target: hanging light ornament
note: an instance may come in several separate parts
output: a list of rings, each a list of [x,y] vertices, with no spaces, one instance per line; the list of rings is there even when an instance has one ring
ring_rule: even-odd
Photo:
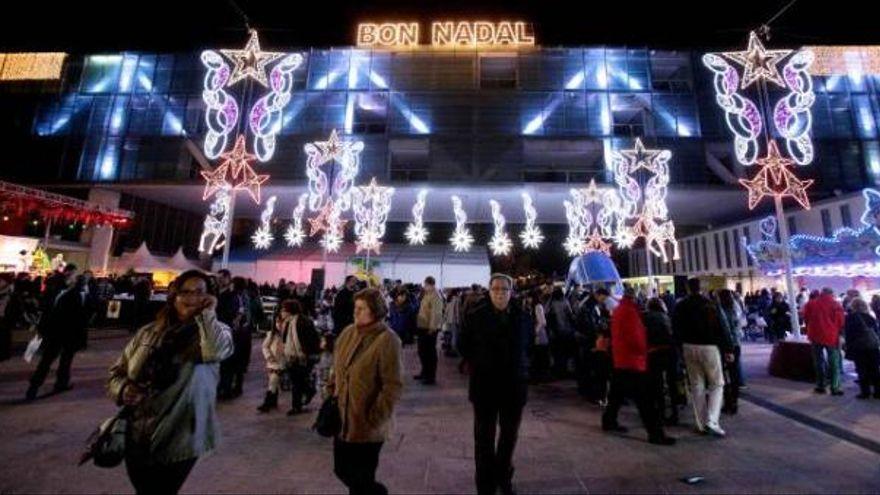
[[[274,240],[274,237],[271,231],[271,218],[274,212],[274,208],[277,197],[272,195],[267,201],[266,205],[261,215],[261,224],[252,236],[252,241],[256,249],[265,249],[269,248]]]
[[[612,167],[617,185],[621,202],[618,212],[618,230],[625,231],[617,236],[623,246],[629,247],[638,238],[644,238],[648,249],[665,262],[670,261],[667,253],[666,242],[673,246],[673,259],[679,259],[679,250],[673,222],[669,220],[666,199],[669,177],[668,161],[672,157],[669,150],[650,150],[645,148],[640,139],[636,138],[635,149],[612,151]],[[635,175],[641,168],[651,174],[643,189],[639,185]]]
[[[566,249],[569,256],[579,256],[585,253],[586,248],[585,239],[585,231],[581,221],[581,213],[575,204],[565,199],[563,203],[569,228],[568,235],[562,246]]]
[[[494,226],[494,233],[489,243],[489,246],[495,256],[505,256],[509,254],[513,244],[505,229],[506,220],[501,211],[500,204],[494,200],[490,200],[491,209]]]
[[[308,196],[308,194],[304,193],[299,196],[297,205],[294,209],[292,215],[292,223],[289,225],[284,237],[289,247],[298,247],[302,245],[305,239],[306,235],[302,224]]]
[[[198,251],[202,253],[212,254],[217,250],[221,249],[226,241],[225,236],[228,227],[231,196],[229,187],[223,187],[216,191],[216,195],[212,203],[203,223],[203,230],[200,238]]]
[[[453,205],[454,214],[456,222],[456,226],[450,241],[455,251],[458,252],[468,251],[473,243],[474,240],[469,230],[466,226],[467,220],[467,214],[463,209],[461,201],[458,196],[454,195],[451,198]]]
[[[421,189],[418,194],[417,201],[412,208],[413,222],[408,225],[405,235],[410,245],[420,245],[424,244],[428,236],[428,232],[423,223],[423,215],[426,204],[427,189]]]
[[[265,162],[271,159],[275,151],[276,137],[282,126],[282,112],[289,102],[294,82],[293,72],[302,64],[303,58],[298,54],[290,54],[281,59],[272,69],[269,78],[269,84],[270,92],[255,102],[249,113],[249,126],[254,137],[253,146],[254,152],[258,160]]]
[[[522,195],[524,212],[525,216],[526,224],[523,230],[520,234],[520,238],[524,246],[529,249],[537,249],[544,239],[544,237],[540,229],[536,224],[537,214],[536,209],[534,208],[531,196],[523,191]]]
[[[387,218],[391,207],[391,200],[395,191],[394,187],[379,186],[374,176],[369,185],[356,187],[352,192],[352,207],[354,212],[357,253],[364,251],[370,251],[379,254],[381,246],[381,240],[385,234]]]
[[[249,32],[249,39],[244,48],[240,50],[228,49],[221,49],[220,52],[234,63],[234,67],[230,76],[226,84],[227,87],[232,86],[241,80],[248,78],[252,79],[266,88],[268,84],[266,73],[266,68],[269,64],[282,57],[285,53],[275,52],[265,52],[261,50],[257,31],[252,28]]]

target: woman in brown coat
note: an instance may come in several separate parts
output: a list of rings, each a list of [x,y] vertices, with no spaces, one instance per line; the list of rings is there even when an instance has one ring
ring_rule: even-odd
[[[387,490],[375,477],[380,450],[390,433],[394,408],[401,397],[403,384],[402,374],[401,341],[393,331],[383,322],[388,311],[384,298],[378,289],[370,288],[358,292],[354,297],[354,322],[343,330],[335,345],[332,376],[327,385],[328,391],[337,397],[343,426],[334,443],[334,472],[352,493],[385,494]]]

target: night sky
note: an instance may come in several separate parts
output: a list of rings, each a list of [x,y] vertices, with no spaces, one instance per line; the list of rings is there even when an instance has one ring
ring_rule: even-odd
[[[627,1],[616,0],[565,2],[554,0],[530,1],[369,1],[237,0],[255,28],[260,30],[264,48],[342,46],[353,44],[356,24],[360,21],[500,20],[505,19],[531,21],[535,27],[537,43],[544,46],[623,45],[662,48],[723,48],[744,46],[748,31],[764,23],[790,0],[745,0],[737,2]],[[151,0],[128,2],[104,1],[16,2],[16,14],[4,13],[6,24],[0,32],[0,50],[57,50],[70,52],[121,51],[186,51],[211,47],[240,45],[245,38],[244,22],[230,0]],[[870,2],[799,0],[773,24],[772,43],[777,46],[798,46],[806,44],[873,44],[880,41],[876,16],[865,9]],[[741,6],[738,10],[723,11],[725,5]],[[571,5],[579,5],[583,13],[571,11]]]

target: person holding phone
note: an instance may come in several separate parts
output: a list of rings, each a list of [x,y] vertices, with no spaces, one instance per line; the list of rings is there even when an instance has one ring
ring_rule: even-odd
[[[118,405],[125,406],[129,421],[125,447],[125,462],[128,475],[137,493],[178,493],[199,457],[215,448],[218,427],[215,410],[217,385],[219,378],[219,362],[233,353],[233,342],[229,327],[218,320],[216,314],[217,299],[213,293],[209,276],[198,270],[191,270],[182,274],[172,283],[166,303],[154,321],[141,328],[125,348],[122,355],[110,369],[108,392]]]

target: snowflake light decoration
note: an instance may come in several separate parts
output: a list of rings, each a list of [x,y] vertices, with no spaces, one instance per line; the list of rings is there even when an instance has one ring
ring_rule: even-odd
[[[467,220],[467,215],[462,206],[462,202],[458,196],[454,195],[451,198],[453,205],[454,214],[456,222],[456,226],[450,241],[455,251],[458,252],[468,251],[475,240],[466,226]]]
[[[505,256],[509,254],[513,244],[505,229],[506,221],[501,211],[500,204],[494,200],[490,200],[492,215],[494,226],[494,233],[488,245],[495,256]]]
[[[417,201],[412,208],[413,222],[409,223],[405,235],[410,245],[420,245],[424,244],[428,236],[428,232],[423,223],[423,215],[426,204],[427,189],[423,189],[418,192]]]
[[[252,241],[256,249],[261,249],[261,250],[269,248],[274,240],[274,237],[271,230],[271,218],[274,212],[274,208],[277,197],[272,195],[267,201],[266,205],[261,215],[261,224],[252,236]]]
[[[291,226],[289,225],[284,237],[289,247],[298,247],[302,245],[305,239],[306,234],[302,224],[308,195],[305,193],[300,195],[297,205],[293,210]]]
[[[520,238],[524,246],[529,249],[537,249],[544,239],[544,237],[540,229],[536,224],[537,214],[536,210],[533,204],[531,196],[523,191],[522,195],[524,212],[525,216],[526,224],[523,230],[520,234]]]

